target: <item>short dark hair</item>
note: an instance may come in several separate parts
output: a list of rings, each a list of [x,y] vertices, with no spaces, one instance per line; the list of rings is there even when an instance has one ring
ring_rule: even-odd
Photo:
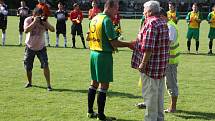
[[[194,3],[192,4],[198,7],[198,3]]]
[[[80,5],[78,3],[74,3],[73,5],[74,9],[76,7]]]
[[[114,7],[115,3],[115,1],[113,0],[107,0],[104,6],[104,8],[106,8],[110,7],[110,8]]]
[[[34,14],[43,14],[43,10],[40,8],[36,7],[33,11]]]
[[[167,13],[165,9],[161,7],[160,8],[160,15],[162,15],[166,17],[167,17]]]
[[[168,4],[170,4],[174,6],[175,8],[175,3],[171,1],[169,1]]]

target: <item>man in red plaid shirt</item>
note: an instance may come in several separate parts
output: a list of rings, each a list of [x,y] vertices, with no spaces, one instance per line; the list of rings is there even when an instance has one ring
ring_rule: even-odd
[[[168,62],[169,52],[169,37],[168,30],[167,21],[163,19],[159,16],[159,11],[160,7],[159,2],[155,1],[149,1],[144,4],[144,14],[146,17],[146,22],[144,26],[140,31],[135,45],[131,63],[132,64],[132,68],[138,69],[141,73],[141,74],[143,97],[145,101],[146,105],[145,121],[164,121],[163,105],[164,95],[164,87],[165,83],[164,79],[166,67]]]

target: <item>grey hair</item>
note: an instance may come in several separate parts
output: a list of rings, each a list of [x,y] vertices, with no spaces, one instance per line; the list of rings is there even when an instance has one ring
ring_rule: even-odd
[[[151,0],[145,3],[144,4],[144,8],[149,8],[147,9],[153,13],[151,14],[156,14],[160,12],[160,3],[157,1]]]

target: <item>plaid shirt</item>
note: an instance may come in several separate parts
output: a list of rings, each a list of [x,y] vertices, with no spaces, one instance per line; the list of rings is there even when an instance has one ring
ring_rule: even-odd
[[[143,71],[142,73],[144,73],[150,77],[154,79],[160,79],[164,77],[165,75],[166,66],[168,62],[169,54],[169,38],[167,22],[165,20],[155,16],[153,16],[148,18],[147,19],[145,24],[142,28],[138,35],[137,41],[134,48],[135,48],[133,52],[131,63],[132,68],[138,69],[139,66],[142,61],[144,53],[147,50],[152,51],[151,56],[146,65],[146,67]]]

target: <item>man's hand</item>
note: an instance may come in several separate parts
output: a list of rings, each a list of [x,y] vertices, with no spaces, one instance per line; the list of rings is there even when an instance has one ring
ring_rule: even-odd
[[[144,71],[146,66],[146,62],[141,62],[138,68],[140,72],[143,72]]]

